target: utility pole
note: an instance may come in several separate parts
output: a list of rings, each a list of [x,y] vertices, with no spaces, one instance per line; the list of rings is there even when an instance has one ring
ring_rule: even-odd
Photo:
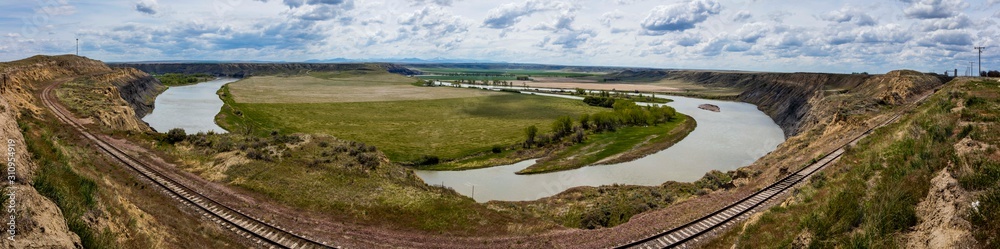
[[[975,70],[974,63],[976,62],[970,61],[970,65],[969,69],[970,75],[968,76],[972,77],[976,77],[975,76],[976,73],[972,72]]]
[[[979,63],[979,69],[977,73],[978,75],[981,71],[982,73],[981,63],[981,59],[982,51],[987,47],[975,47],[976,51],[977,49],[979,53],[979,59],[978,57]]]
[[[77,37],[76,42],[76,55],[79,56],[79,40]]]

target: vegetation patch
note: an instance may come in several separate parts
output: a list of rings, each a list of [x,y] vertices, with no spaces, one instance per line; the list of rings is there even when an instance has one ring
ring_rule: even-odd
[[[207,74],[188,74],[168,73],[160,75],[154,75],[154,79],[155,78],[160,81],[163,85],[168,86],[181,86],[190,85],[213,80],[217,77]]]
[[[536,221],[528,217],[518,217],[489,210],[470,198],[462,196],[449,189],[427,186],[410,170],[389,162],[376,147],[368,144],[343,140],[321,135],[288,135],[275,133],[271,135],[213,134],[188,135],[183,141],[173,144],[160,142],[157,146],[179,158],[195,158],[197,163],[178,163],[183,169],[207,176],[213,172],[201,171],[201,165],[216,165],[210,167],[223,167],[224,176],[217,181],[251,190],[281,203],[329,215],[335,220],[346,220],[366,225],[381,225],[403,230],[427,231],[446,234],[468,235],[484,233],[504,234],[511,232],[504,225],[513,222],[532,224]],[[239,163],[225,165],[216,157],[221,154],[242,158]]]
[[[114,235],[106,230],[102,230],[91,227],[86,218],[86,214],[98,210],[96,198],[99,190],[95,182],[91,179],[81,175],[71,168],[69,158],[57,143],[58,135],[44,126],[42,121],[36,119],[30,115],[23,115],[18,125],[24,134],[27,150],[33,155],[32,159],[39,167],[32,186],[41,194],[49,198],[60,208],[70,230],[79,236],[84,247],[89,248],[106,248],[115,245]]]
[[[577,122],[568,117],[562,117],[552,124],[552,134],[534,135],[530,126],[526,132],[525,146],[562,146],[567,148],[544,158],[538,163],[518,172],[518,174],[531,174],[573,169],[601,162],[619,162],[633,160],[666,148],[682,139],[695,128],[694,120],[685,115],[679,114],[672,108],[667,106],[655,107],[641,107],[630,101],[620,100],[615,102],[613,111],[607,111],[590,115],[581,115]]]
[[[656,186],[615,185],[595,187],[576,187],[554,196],[533,201],[519,202],[508,202],[494,201],[487,204],[491,209],[515,212],[524,212],[562,225],[566,227],[585,229],[595,229],[613,227],[628,222],[634,215],[653,210],[664,208],[692,197],[706,194],[711,191],[720,190],[732,187],[732,182],[736,177],[736,173],[725,173],[713,170],[695,182],[676,182],[672,181]]]

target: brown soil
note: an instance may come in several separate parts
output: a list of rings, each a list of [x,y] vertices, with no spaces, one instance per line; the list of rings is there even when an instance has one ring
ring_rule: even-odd
[[[957,180],[951,176],[947,169],[939,172],[931,181],[931,187],[926,198],[917,205],[917,212],[920,222],[913,231],[906,235],[906,248],[973,248],[976,244],[971,232],[972,225],[962,217],[967,212],[970,204],[969,194],[958,186]]]

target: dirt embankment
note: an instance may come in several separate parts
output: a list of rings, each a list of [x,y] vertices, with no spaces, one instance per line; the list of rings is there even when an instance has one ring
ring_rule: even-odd
[[[219,76],[242,78],[258,75],[297,75],[312,72],[355,71],[371,71],[376,72],[382,70],[401,75],[416,75],[421,73],[395,64],[382,63],[360,64],[362,63],[346,64],[302,63],[113,63],[112,67],[134,68],[152,74],[178,73],[189,74],[204,73]]]
[[[5,248],[82,248],[81,239],[68,228],[62,213],[55,203],[40,194],[32,185],[37,174],[38,167],[32,159],[17,121],[21,115],[35,115],[43,111],[36,103],[32,93],[37,88],[36,84],[71,75],[86,74],[108,69],[104,64],[96,61],[74,59],[69,56],[51,57],[38,56],[15,62],[0,63],[0,137],[4,146],[4,164],[8,170],[13,169],[15,180],[13,185],[4,184],[3,201],[4,211],[12,201],[16,210],[15,217],[15,241],[8,240],[8,225],[0,226],[0,230],[4,234],[0,247]],[[14,165],[7,165],[8,148],[14,149],[13,155]],[[10,215],[5,210],[2,223],[6,224]],[[12,199],[7,194],[11,192],[15,193]]]

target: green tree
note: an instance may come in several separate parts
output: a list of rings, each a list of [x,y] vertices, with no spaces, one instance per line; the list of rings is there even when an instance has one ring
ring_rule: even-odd
[[[582,129],[590,129],[590,115],[588,114],[582,114],[579,119],[580,124]]]
[[[570,134],[572,132],[573,124],[572,119],[568,116],[560,116],[557,120],[553,122],[552,127],[553,132],[556,140]]]

